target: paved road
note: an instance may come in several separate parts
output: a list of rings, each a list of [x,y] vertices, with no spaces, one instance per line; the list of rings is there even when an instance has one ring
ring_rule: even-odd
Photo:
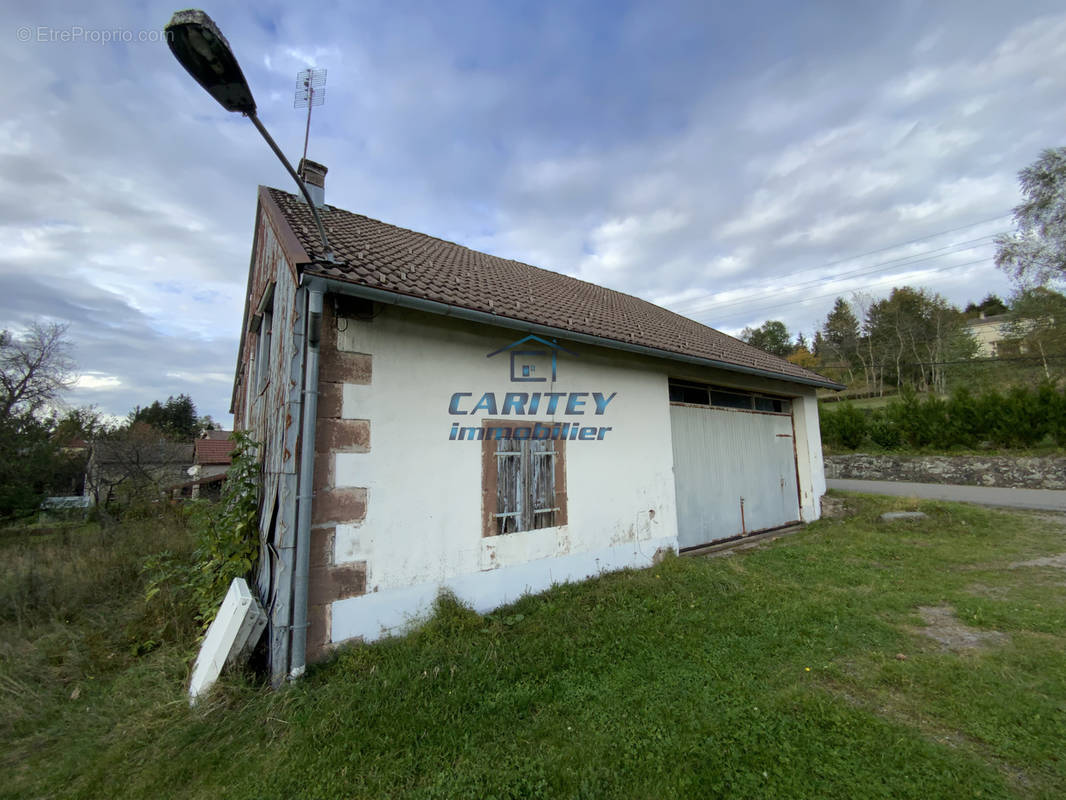
[[[1043,510],[1066,511],[1066,491],[954,485],[842,479],[828,479],[827,484],[828,488],[877,494],[966,502],[987,505]]]

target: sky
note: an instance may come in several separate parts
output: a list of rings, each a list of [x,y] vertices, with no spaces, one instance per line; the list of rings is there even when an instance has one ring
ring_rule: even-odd
[[[995,292],[1007,298],[1013,286],[993,264],[992,235],[1011,229],[1010,211],[1020,200],[1016,174],[1047,148],[1066,145],[1066,11],[1061,2],[581,2],[268,2],[206,8],[225,33],[256,96],[261,118],[293,162],[302,152],[305,116],[292,105],[297,71],[327,68],[326,104],[314,111],[308,156],[327,165],[326,200],[332,205],[641,296],[731,334],[773,318],[810,337],[839,295],[868,302],[900,285],[925,286],[961,306]],[[226,428],[259,184],[293,190],[292,181],[247,120],[224,111],[178,66],[159,34],[176,6],[149,2],[89,2],[76,8],[48,2],[5,6],[0,44],[0,327],[17,332],[36,319],[68,322],[80,378],[64,400],[123,417],[132,408],[184,392]]]

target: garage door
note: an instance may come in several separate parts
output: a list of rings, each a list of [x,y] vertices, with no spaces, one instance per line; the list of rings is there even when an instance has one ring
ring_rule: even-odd
[[[680,549],[684,549],[786,525],[800,520],[791,402],[786,399],[710,387],[671,382],[671,423]]]

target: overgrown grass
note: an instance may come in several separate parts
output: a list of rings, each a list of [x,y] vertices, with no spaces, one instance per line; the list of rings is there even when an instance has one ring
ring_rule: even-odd
[[[407,637],[344,648],[296,685],[273,693],[248,676],[233,676],[195,710],[187,708],[183,692],[193,642],[179,636],[137,656],[119,630],[144,614],[131,568],[120,597],[103,555],[87,557],[90,570],[70,570],[60,562],[83,544],[75,539],[20,543],[21,565],[35,546],[53,554],[34,563],[44,582],[63,574],[81,586],[77,605],[57,600],[3,621],[2,712],[6,743],[0,787],[3,796],[256,798],[421,797],[714,797],[856,798],[1061,797],[1066,791],[1066,593],[1062,569],[1009,565],[1066,551],[1062,519],[892,498],[851,498],[859,513],[847,520],[823,521],[770,545],[713,559],[670,558],[655,568],[608,575],[585,584],[560,586],[484,618],[443,597],[432,620]],[[971,628],[1005,632],[1005,642],[965,652],[949,652],[922,633],[918,607],[947,605]],[[883,509],[916,507],[931,515],[926,522],[890,527],[876,520]]]

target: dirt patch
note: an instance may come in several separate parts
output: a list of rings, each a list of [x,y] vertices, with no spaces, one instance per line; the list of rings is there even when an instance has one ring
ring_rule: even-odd
[[[820,497],[820,518],[839,519],[853,515],[854,511],[848,508],[845,498],[833,496],[827,494]]]
[[[1034,559],[1028,561],[1011,563],[1010,568],[1012,569],[1027,567],[1052,567],[1062,569],[1066,569],[1066,553],[1061,553],[1056,555]]]
[[[1007,638],[1006,634],[998,631],[979,630],[966,626],[956,617],[954,609],[949,606],[918,607],[919,614],[927,626],[915,630],[938,642],[943,649],[955,652],[969,651],[1004,643]]]

